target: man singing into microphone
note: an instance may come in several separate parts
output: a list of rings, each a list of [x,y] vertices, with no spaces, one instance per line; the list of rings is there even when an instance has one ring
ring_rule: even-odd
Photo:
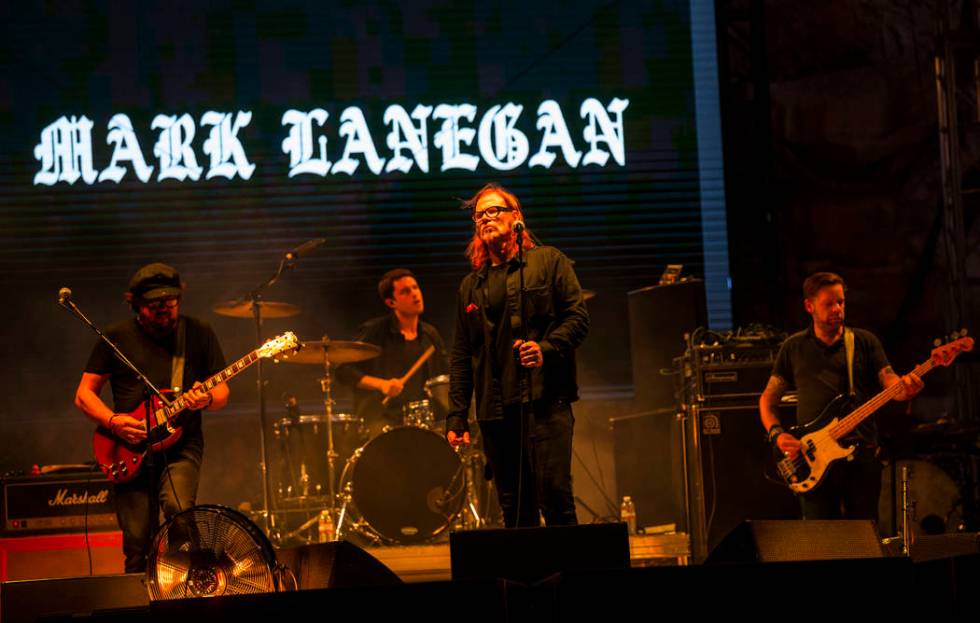
[[[144,466],[135,480],[114,486],[117,517],[122,534],[126,573],[139,573],[145,570],[147,555],[156,529],[160,506],[166,518],[195,505],[203,450],[200,412],[220,410],[228,401],[229,389],[223,382],[207,392],[196,389],[201,381],[224,369],[225,362],[218,340],[210,326],[194,318],[180,315],[180,301],[184,287],[176,270],[164,264],[154,263],[140,268],[131,279],[125,298],[136,314],[135,318],[109,327],[105,333],[158,389],[185,389],[190,413],[184,424],[181,438],[164,452],[153,456],[153,471]],[[144,414],[129,416],[145,400],[143,383],[123,364],[101,339],[95,345],[76,392],[75,405],[94,422],[122,441],[134,444],[146,439]],[[114,408],[110,409],[99,396],[107,381],[111,386]]]
[[[474,392],[479,426],[507,527],[539,526],[542,514],[547,525],[569,525],[577,523],[571,481],[573,416],[570,403],[577,400],[575,350],[588,334],[589,319],[581,289],[570,260],[557,249],[535,244],[529,230],[524,230],[522,208],[516,196],[497,184],[487,184],[463,205],[470,213],[476,229],[466,251],[473,271],[463,279],[457,295],[456,329],[451,353],[450,410],[447,420],[447,439],[454,445],[470,442],[467,415]],[[522,315],[518,237],[523,235],[524,321],[526,340],[521,339]]]

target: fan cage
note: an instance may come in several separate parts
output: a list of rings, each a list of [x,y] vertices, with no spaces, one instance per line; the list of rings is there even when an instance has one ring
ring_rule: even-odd
[[[177,514],[165,523],[156,536],[148,559],[146,579],[150,600],[164,600],[273,592],[277,590],[276,571],[278,567],[273,547],[263,532],[253,522],[237,511],[220,505],[199,505]]]

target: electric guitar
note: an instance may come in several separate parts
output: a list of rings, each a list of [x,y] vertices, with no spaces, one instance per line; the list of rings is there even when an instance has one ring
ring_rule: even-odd
[[[182,394],[165,404],[157,395],[150,398],[151,427],[146,439],[136,444],[130,444],[117,437],[109,430],[101,426],[96,429],[93,439],[93,448],[98,465],[113,483],[125,483],[134,479],[139,472],[148,452],[160,452],[170,447],[179,440],[183,432],[181,416],[187,408],[186,394]],[[299,342],[293,333],[288,332],[266,342],[260,347],[204,381],[199,389],[207,391],[239,374],[261,358],[267,358],[299,348]],[[144,422],[146,415],[146,401],[127,415]],[[170,390],[160,392],[167,394]]]
[[[864,420],[890,401],[903,390],[903,383],[895,383],[846,415],[841,416],[848,407],[849,398],[845,395],[837,396],[815,420],[807,424],[791,428],[788,432],[801,441],[801,451],[794,459],[784,458],[778,461],[778,471],[790,489],[796,493],[806,493],[817,487],[821,482],[829,466],[835,461],[849,456],[855,452],[856,446],[842,446],[839,442]],[[938,365],[947,366],[962,352],[973,350],[974,340],[969,337],[962,337],[932,350],[930,359],[917,366],[912,372],[921,377]]]

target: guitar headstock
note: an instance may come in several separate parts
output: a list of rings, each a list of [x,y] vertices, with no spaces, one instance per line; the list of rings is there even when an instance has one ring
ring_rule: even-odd
[[[932,350],[931,354],[931,358],[934,364],[945,366],[949,366],[960,353],[972,351],[974,344],[973,338],[966,336],[966,329],[954,334],[951,341]]]
[[[259,357],[265,358],[274,357],[284,352],[297,350],[300,345],[299,341],[294,333],[290,332],[286,332],[280,336],[269,340],[259,347],[256,352]]]

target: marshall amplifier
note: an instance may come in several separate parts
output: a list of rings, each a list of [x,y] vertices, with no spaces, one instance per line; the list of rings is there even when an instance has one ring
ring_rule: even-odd
[[[112,486],[101,472],[91,472],[54,474],[9,478],[2,480],[2,536],[71,532],[92,531],[116,530],[117,526]]]

